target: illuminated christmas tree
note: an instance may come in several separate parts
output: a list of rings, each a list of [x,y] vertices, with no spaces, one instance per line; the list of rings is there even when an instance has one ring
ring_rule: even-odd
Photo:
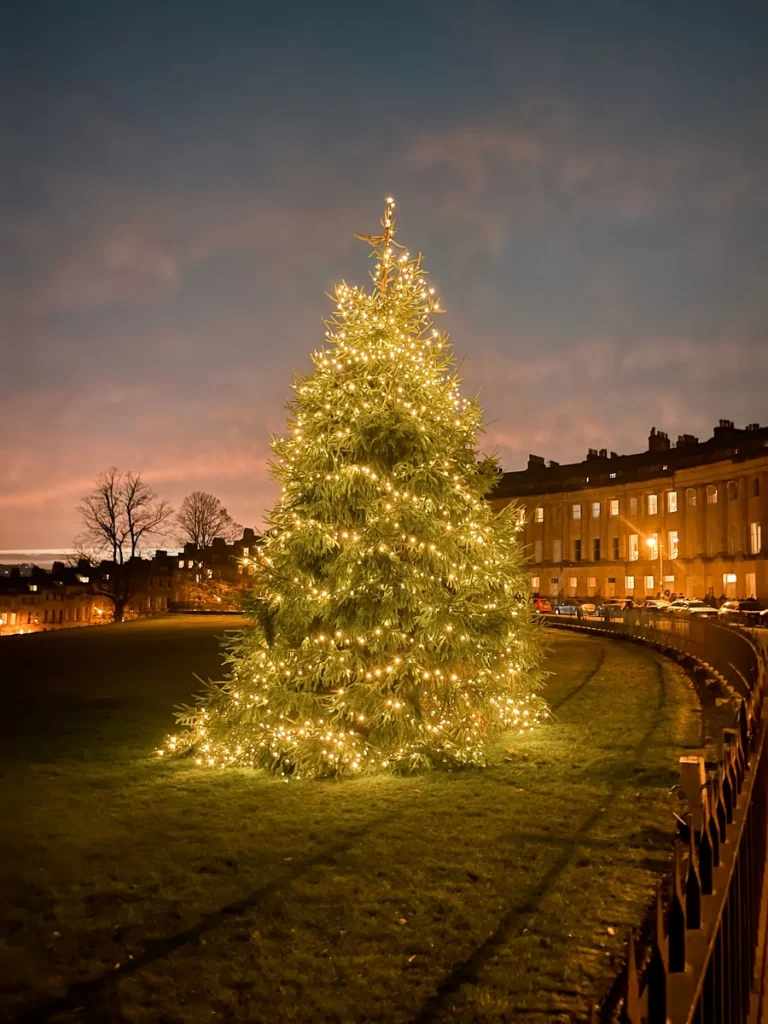
[[[286,436],[275,439],[273,472],[283,491],[268,520],[270,529],[256,559],[252,587],[245,604],[251,623],[229,647],[229,679],[209,686],[197,707],[182,708],[177,716],[184,732],[169,739],[166,750],[190,750],[199,764],[259,766],[296,778],[346,773],[486,764],[488,737],[505,729],[528,730],[544,708],[536,693],[543,678],[541,637],[532,616],[516,509],[494,513],[486,499],[498,476],[496,460],[478,458],[477,439],[482,417],[478,402],[462,398],[448,337],[434,329],[432,315],[440,309],[421,264],[394,242],[393,201],[388,199],[380,236],[367,237],[376,260],[371,290],[341,284],[335,291],[336,309],[327,326],[325,347],[313,353],[314,374],[295,380]]]

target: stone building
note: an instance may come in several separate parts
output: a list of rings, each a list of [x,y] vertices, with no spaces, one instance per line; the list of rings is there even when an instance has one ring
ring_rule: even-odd
[[[497,510],[514,500],[524,516],[523,536],[531,559],[531,590],[547,596],[633,596],[637,601],[667,591],[690,597],[750,597],[768,600],[768,429],[752,423],[743,430],[722,419],[709,440],[702,442],[690,435],[681,435],[673,445],[666,433],[651,429],[647,451],[631,455],[591,449],[583,462],[563,466],[531,454],[527,469],[503,474],[490,499]]]
[[[238,593],[245,588],[255,550],[262,538],[252,528],[245,528],[242,539],[229,544],[222,538],[215,538],[211,546],[204,549],[198,549],[189,543],[174,558],[171,611],[226,611],[235,609]]]
[[[27,633],[97,624],[108,621],[109,613],[102,598],[92,592],[89,578],[80,578],[80,574],[73,573],[70,579],[57,581],[51,573],[35,567],[30,575],[24,577],[17,571],[12,571],[0,581],[0,636]]]
[[[252,559],[261,537],[248,527],[239,541],[230,544],[218,537],[209,548],[197,549],[188,543],[180,553],[157,549],[152,558],[136,558],[130,562],[131,594],[125,613],[125,618],[140,618],[176,612],[220,612],[236,610],[238,594],[246,587]],[[56,561],[50,571],[33,566],[30,575],[22,575],[17,566],[0,578],[0,636],[106,623],[113,620],[112,603],[109,598],[110,578],[116,571],[115,563],[105,560],[95,566],[83,559],[75,567]]]

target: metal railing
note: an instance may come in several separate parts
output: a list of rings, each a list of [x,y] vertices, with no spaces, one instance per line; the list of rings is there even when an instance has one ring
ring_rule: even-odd
[[[671,872],[660,885],[644,932],[629,935],[625,971],[600,1009],[592,1010],[591,1021],[643,1024],[747,1024],[757,978],[762,983],[762,965],[755,964],[760,937],[768,827],[768,757],[763,710],[766,664],[764,652],[742,631],[703,620],[630,611],[617,618],[577,622],[560,616],[549,619],[557,627],[619,637],[651,645],[684,661],[689,659],[719,674],[738,698],[733,728],[724,730],[721,758],[708,767],[701,758],[681,758],[681,786],[688,800],[688,814],[679,819]]]

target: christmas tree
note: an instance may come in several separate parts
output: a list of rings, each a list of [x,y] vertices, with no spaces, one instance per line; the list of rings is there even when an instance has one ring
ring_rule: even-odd
[[[273,472],[283,491],[268,520],[270,528],[255,560],[253,584],[244,606],[252,623],[228,647],[229,679],[209,685],[198,706],[180,708],[177,717],[185,731],[169,739],[166,750],[190,750],[199,764],[261,766],[295,779],[333,774],[486,764],[488,737],[505,729],[528,730],[544,710],[537,692],[543,679],[541,637],[531,613],[517,509],[494,513],[486,499],[499,474],[495,458],[479,459],[476,446],[482,415],[477,401],[463,399],[448,338],[432,326],[439,305],[419,258],[413,258],[394,241],[393,201],[388,199],[380,236],[361,236],[372,245],[375,262],[370,290],[342,283],[335,290],[336,309],[327,326],[325,347],[313,353],[314,374],[294,381],[287,436],[273,439]]]

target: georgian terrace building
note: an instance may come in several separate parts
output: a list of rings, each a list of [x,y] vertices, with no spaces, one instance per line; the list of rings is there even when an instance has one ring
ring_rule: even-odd
[[[741,429],[722,419],[709,440],[702,442],[690,435],[681,435],[673,445],[666,433],[651,429],[647,451],[623,456],[591,448],[584,462],[563,466],[531,454],[526,470],[503,474],[490,499],[497,510],[513,501],[520,505],[524,521],[524,541],[530,554],[531,591],[550,596],[633,596],[637,601],[668,590],[689,597],[750,597],[768,600],[768,563],[763,537],[768,544],[768,428],[753,424]]]

